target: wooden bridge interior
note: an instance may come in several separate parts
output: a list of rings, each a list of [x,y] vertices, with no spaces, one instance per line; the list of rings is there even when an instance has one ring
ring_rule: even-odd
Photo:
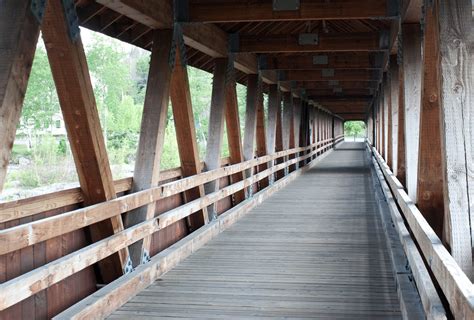
[[[44,41],[81,187],[0,204],[0,319],[190,318],[197,319],[289,318],[432,319],[474,319],[473,250],[474,226],[474,57],[473,2],[469,0],[95,0],[0,0],[0,193],[4,183],[40,31]],[[104,34],[150,51],[151,57],[134,177],[113,181],[79,26]],[[187,65],[213,73],[212,96],[205,159],[199,159]],[[168,108],[172,109],[181,167],[159,172]],[[361,119],[367,126],[366,142],[344,142],[344,122]],[[237,105],[236,82],[246,86],[246,111],[242,134]],[[228,140],[230,158],[221,159],[222,139]]]

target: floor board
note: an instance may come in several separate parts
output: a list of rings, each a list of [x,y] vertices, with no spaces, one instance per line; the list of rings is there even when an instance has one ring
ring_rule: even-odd
[[[378,215],[363,143],[344,142],[320,163],[244,217],[111,315],[110,319],[252,319],[269,318],[310,319],[320,318],[335,319],[401,319],[400,307],[380,219]]]

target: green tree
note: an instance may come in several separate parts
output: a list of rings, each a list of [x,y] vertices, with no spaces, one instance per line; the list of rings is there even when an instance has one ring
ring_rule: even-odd
[[[23,105],[21,122],[20,126],[22,129],[35,131],[49,127],[52,121],[52,115],[60,111],[59,102],[56,90],[46,52],[44,46],[40,44],[37,48],[27,89]]]
[[[344,124],[344,129],[346,138],[347,137],[353,137],[355,141],[356,137],[361,137],[365,132],[365,123],[362,121],[346,121]]]

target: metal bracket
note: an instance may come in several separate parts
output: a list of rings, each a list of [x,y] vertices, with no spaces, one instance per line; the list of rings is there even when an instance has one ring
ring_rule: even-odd
[[[269,175],[269,184],[272,185],[273,185],[275,181],[275,176],[274,178],[275,173],[273,173]]]
[[[144,249],[142,253],[142,259],[141,264],[145,264],[151,261],[150,255],[148,251]]]
[[[316,55],[314,56],[313,57],[313,64],[316,65],[327,65],[329,63],[327,55]]]
[[[299,10],[300,6],[300,0],[273,0],[273,11],[294,11]]]
[[[231,83],[235,79],[235,75],[234,60],[235,58],[233,53],[228,53],[228,59],[225,77],[225,83],[227,84]]]
[[[130,258],[129,256],[127,260],[127,261],[124,267],[124,274],[128,274],[132,272],[134,270],[131,259]]]
[[[390,31],[388,30],[381,30],[379,36],[379,48],[382,50],[388,50],[390,45]]]
[[[47,0],[31,0],[30,6],[30,10],[37,20],[39,24],[41,24],[44,16],[46,5]]]
[[[398,0],[390,0],[386,2],[387,4],[387,16],[390,17],[396,17],[400,15],[400,1]]]
[[[70,39],[74,42],[78,39],[80,35],[79,22],[75,7],[74,0],[62,0],[62,4],[68,28],[69,35]]]
[[[174,21],[177,22],[185,22],[189,21],[189,1],[187,0],[174,0]]]
[[[334,77],[335,73],[335,70],[333,69],[325,68],[327,69],[322,69],[321,72],[322,77]]]
[[[298,37],[298,44],[301,45],[318,45],[319,43],[319,35],[316,33],[300,33]]]
[[[170,53],[168,62],[171,69],[173,69],[175,65],[175,61],[177,52],[177,48],[179,47],[180,55],[180,57],[182,65],[186,65],[187,63],[186,48],[185,46],[183,34],[181,26],[179,23],[175,22],[173,32],[173,36]]]
[[[240,38],[238,33],[233,33],[229,35],[229,51],[234,53],[239,51],[240,47]]]
[[[277,73],[277,80],[280,81],[285,81],[287,77],[286,78],[286,74],[285,71],[281,70],[278,70]]]
[[[263,55],[259,55],[258,58],[258,69],[261,70],[266,70],[268,66],[267,63],[267,56]]]

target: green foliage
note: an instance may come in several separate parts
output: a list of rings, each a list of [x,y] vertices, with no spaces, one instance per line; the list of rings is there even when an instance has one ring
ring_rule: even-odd
[[[24,128],[41,129],[46,128],[52,123],[52,115],[60,110],[58,97],[56,91],[55,85],[52,76],[46,52],[43,46],[38,46],[36,51],[26,93],[22,110],[22,119],[20,127]]]
[[[129,175],[134,165],[137,150],[150,61],[150,53],[134,47],[129,46],[100,34],[93,33],[83,30],[86,55],[101,123],[112,171],[115,179]],[[45,48],[41,40],[37,48],[23,108],[21,123],[18,131],[23,144],[15,144],[12,153],[10,170],[7,176],[6,187],[33,188],[60,182],[77,181],[77,176],[67,137],[60,135],[54,137],[49,132],[49,127],[53,121],[53,117],[61,111]],[[189,81],[195,121],[196,135],[201,160],[203,159],[207,143],[212,89],[212,74],[188,66]],[[172,112],[169,107],[164,146],[160,163],[162,170],[181,166]],[[245,122],[246,87],[237,83],[237,95],[242,136]],[[221,155],[226,158],[229,154],[227,139],[225,134]]]
[[[358,137],[362,137],[365,133],[365,128],[366,130],[365,123],[362,121],[346,121],[344,124],[344,128],[345,136],[348,137],[354,137],[354,138]]]

